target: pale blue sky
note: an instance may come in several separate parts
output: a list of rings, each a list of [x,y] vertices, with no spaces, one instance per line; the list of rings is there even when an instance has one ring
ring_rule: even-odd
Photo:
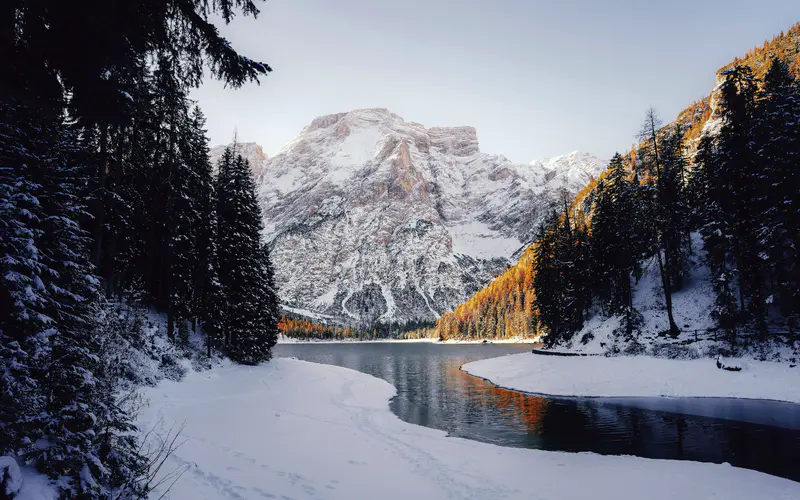
[[[240,140],[258,142],[272,155],[316,116],[367,107],[384,107],[408,120],[431,126],[476,126],[482,152],[500,153],[519,163],[581,149],[605,158],[630,146],[647,107],[652,105],[669,121],[692,101],[707,94],[714,84],[714,70],[800,20],[800,2],[794,0],[527,1],[523,0],[270,0],[260,4],[261,14],[257,20],[241,17],[220,30],[242,54],[270,63],[274,70],[259,86],[251,83],[238,90],[225,89],[217,82],[209,82],[192,94],[206,113],[212,145],[230,141],[236,129]]]

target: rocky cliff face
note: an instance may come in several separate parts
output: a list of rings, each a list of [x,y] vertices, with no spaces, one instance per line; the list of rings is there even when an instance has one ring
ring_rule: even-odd
[[[262,147],[256,143],[252,142],[235,143],[236,152],[249,161],[256,180],[258,182],[269,159],[264,152]],[[220,145],[211,149],[209,156],[215,171],[218,162],[222,155],[226,145]]]
[[[576,153],[523,165],[515,164],[500,156],[480,152],[476,131],[471,127],[428,127],[408,122],[384,109],[364,109],[317,118],[270,160],[257,148],[247,145],[246,154],[254,165],[264,214],[265,236],[270,243],[281,301],[287,306],[333,316],[350,322],[397,321],[434,318],[457,305],[507,267],[513,255],[531,241],[536,227],[552,208],[563,203],[563,196],[571,196],[604,168],[606,163],[588,154]]]

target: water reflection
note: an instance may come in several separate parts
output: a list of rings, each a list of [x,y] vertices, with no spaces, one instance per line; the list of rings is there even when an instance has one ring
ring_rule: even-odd
[[[528,351],[527,345],[474,345],[440,346],[424,344],[312,344],[277,346],[276,355],[348,367],[385,379],[397,387],[398,395],[390,403],[391,410],[405,421],[447,431],[450,435],[508,446],[577,452],[590,451],[606,454],[627,454],[653,458],[682,459],[734,464],[800,481],[800,406],[774,402],[720,399],[674,398],[554,398],[524,394],[499,388],[460,370],[462,364],[483,358]]]

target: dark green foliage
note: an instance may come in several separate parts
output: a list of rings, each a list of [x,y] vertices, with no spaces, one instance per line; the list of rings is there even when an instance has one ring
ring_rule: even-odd
[[[693,191],[697,196],[695,213],[697,221],[702,224],[701,231],[707,256],[706,260],[710,270],[716,295],[715,308],[712,314],[720,327],[729,331],[736,325],[737,313],[732,284],[734,283],[729,261],[730,245],[727,235],[729,231],[726,215],[722,207],[727,204],[724,172],[718,168],[718,161],[715,141],[709,136],[703,137],[696,153],[694,174],[692,179]]]
[[[91,498],[101,496],[107,487],[115,486],[114,470],[137,466],[139,455],[131,446],[115,444],[112,454],[107,434],[98,432],[102,427],[118,434],[134,430],[130,417],[116,406],[116,390],[103,372],[96,318],[97,281],[85,251],[89,236],[78,226],[86,208],[78,194],[85,184],[85,174],[77,160],[82,156],[75,134],[48,109],[33,110],[26,106],[3,105],[3,116],[15,125],[1,124],[0,136],[1,187],[4,230],[0,239],[2,255],[2,306],[0,310],[0,414],[0,453],[23,457],[54,477],[62,476],[71,480],[62,484],[66,496]],[[39,438],[50,446],[34,446]]]
[[[774,298],[782,315],[787,317],[793,325],[800,313],[800,268],[797,264],[798,250],[800,246],[800,156],[800,128],[797,121],[800,114],[800,89],[783,61],[775,58],[764,78],[762,91],[757,97],[755,141],[760,169],[756,185],[760,193],[757,199],[761,229],[758,240],[765,272],[771,276]]]
[[[269,358],[271,348],[277,340],[278,305],[274,289],[273,272],[267,247],[261,240],[262,222],[249,163],[234,151],[235,146],[226,148],[219,163],[219,172],[216,184],[217,238],[217,254],[223,309],[222,333],[224,345],[233,359],[246,364],[256,364]]]
[[[641,235],[645,240],[658,265],[666,306],[670,333],[676,335],[679,331],[673,315],[672,294],[681,288],[689,239],[689,233],[687,224],[688,210],[685,198],[685,174],[686,162],[683,151],[683,132],[679,125],[669,130],[661,130],[661,122],[654,110],[649,108],[639,137],[643,141],[638,149],[636,170],[644,175],[644,182],[639,190],[641,205],[650,224],[643,226],[644,231]]]
[[[643,258],[658,263],[671,333],[679,332],[672,314],[672,294],[684,287],[687,257],[692,250],[689,236],[691,231],[700,231],[716,297],[713,316],[732,341],[737,339],[737,330],[767,332],[771,329],[795,331],[800,313],[800,269],[797,265],[800,231],[800,89],[785,62],[775,58],[760,83],[746,66],[732,66],[721,73],[723,80],[717,91],[714,119],[719,120],[718,132],[701,134],[691,167],[686,155],[683,131],[679,126],[662,128],[653,110],[648,112],[640,146],[632,156],[629,170],[621,157],[615,155],[606,174],[583,202],[583,210],[591,213],[588,247],[591,257],[580,260],[584,253],[580,227],[571,228],[575,213],[566,210],[560,217],[554,215],[547,227],[542,230],[533,261],[537,315],[551,345],[570,338],[581,324],[576,309],[594,303],[610,314],[623,314],[626,319],[626,331],[630,334],[638,313],[632,309],[631,280],[637,278]],[[582,274],[582,269],[591,269],[588,280]],[[581,291],[581,285],[591,290],[588,296]]]
[[[258,15],[254,0],[145,0],[134,2],[112,2],[43,0],[36,2],[9,0],[0,11],[0,41],[3,45],[5,60],[17,71],[9,72],[5,83],[13,92],[30,93],[32,82],[38,89],[58,85],[54,81],[56,74],[64,88],[73,91],[69,105],[75,116],[89,124],[127,125],[133,111],[125,94],[133,88],[127,77],[134,73],[139,58],[154,54],[169,54],[181,63],[177,76],[182,86],[196,86],[202,78],[204,65],[210,66],[211,73],[228,84],[237,87],[270,71],[269,66],[249,59],[237,53],[207,19],[212,12],[220,13],[228,23],[237,9],[248,15]]]
[[[534,249],[533,268],[533,287],[536,291],[535,304],[538,310],[538,320],[548,333],[544,341],[549,345],[553,345],[567,338],[583,324],[584,314],[589,308],[591,299],[590,278],[590,250],[584,224],[575,224],[570,217],[570,212],[565,203],[565,210],[561,217],[554,212],[546,227],[541,228],[538,237],[538,242]]]
[[[636,224],[643,216],[641,208],[637,203],[636,191],[639,186],[629,180],[630,174],[625,170],[622,157],[617,153],[611,160],[606,178],[597,185],[592,218],[592,227],[590,245],[592,257],[593,291],[608,312],[624,314],[626,321],[626,331],[629,336],[633,328],[633,298],[631,280],[636,273],[643,250],[641,232],[642,224]]]
[[[779,322],[782,317],[791,330],[796,325],[798,310],[798,287],[800,280],[796,267],[798,242],[798,194],[800,187],[797,119],[800,114],[800,103],[797,84],[782,61],[774,59],[760,86],[748,67],[734,66],[723,73],[724,79],[719,91],[719,108],[723,123],[718,137],[705,139],[701,144],[696,161],[698,166],[692,184],[705,198],[697,210],[703,223],[703,234],[717,293],[717,309],[715,313],[721,326],[732,331],[734,326],[750,324],[759,331],[766,333],[770,318]]]
[[[0,452],[31,463],[58,480],[64,498],[139,497],[147,493],[135,480],[148,466],[139,454],[130,412],[120,399],[121,365],[109,347],[124,337],[105,313],[103,294],[117,303],[126,299],[168,313],[170,335],[177,329],[185,341],[198,319],[212,336],[222,326],[221,291],[216,254],[212,176],[202,115],[187,98],[188,88],[199,85],[205,69],[235,88],[270,71],[270,67],[237,54],[207,19],[216,12],[228,23],[236,11],[256,16],[255,0],[186,0],[110,2],[44,0],[32,2],[9,0],[0,6],[0,54],[5,69],[0,84],[0,375]],[[268,261],[262,257],[257,270],[251,323],[274,324],[275,302]],[[266,341],[248,362],[268,358],[271,343]]]

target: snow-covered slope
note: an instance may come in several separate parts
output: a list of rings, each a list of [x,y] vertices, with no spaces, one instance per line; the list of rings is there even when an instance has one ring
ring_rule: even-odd
[[[385,109],[366,109],[316,118],[274,157],[262,161],[257,169],[267,237],[270,241],[281,301],[286,305],[360,322],[434,319],[467,298],[505,268],[512,256],[532,240],[535,228],[547,213],[604,169],[606,163],[592,156],[578,152],[525,165],[514,164],[502,156],[480,152],[474,127],[426,127],[407,121]]]

